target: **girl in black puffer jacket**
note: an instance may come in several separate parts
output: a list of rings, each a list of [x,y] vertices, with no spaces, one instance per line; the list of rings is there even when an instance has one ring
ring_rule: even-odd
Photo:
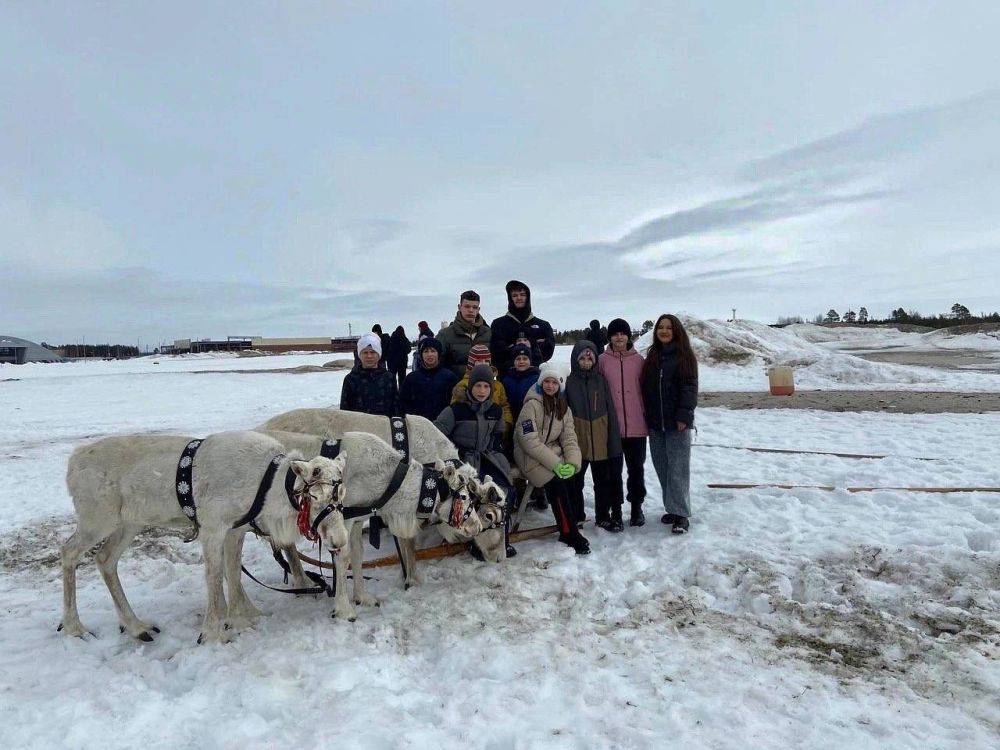
[[[690,482],[689,477],[691,436],[698,393],[698,373],[697,362],[688,337],[679,319],[675,315],[666,314],[659,317],[654,328],[654,341],[647,354],[642,373],[642,390],[645,418],[650,431],[649,443],[652,460],[661,485],[665,514],[661,520],[672,527],[673,534],[687,533],[689,527],[690,505]]]

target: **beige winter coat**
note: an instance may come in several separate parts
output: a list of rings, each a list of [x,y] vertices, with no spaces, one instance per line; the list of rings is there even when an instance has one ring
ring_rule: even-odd
[[[542,487],[555,476],[552,471],[563,461],[572,464],[579,470],[582,460],[575,430],[572,411],[568,409],[563,418],[545,414],[541,395],[533,389],[526,395],[522,411],[515,421],[514,438],[514,459],[521,472],[534,487]]]

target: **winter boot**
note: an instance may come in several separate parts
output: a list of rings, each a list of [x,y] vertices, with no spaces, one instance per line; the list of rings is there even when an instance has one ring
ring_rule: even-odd
[[[660,520],[662,524],[668,525],[672,525],[677,517],[673,514],[667,513],[662,516]]]
[[[574,549],[577,555],[585,555],[590,553],[590,548],[589,541],[577,531],[566,534],[559,534],[559,541]]]
[[[616,505],[612,508],[610,529],[609,527],[608,530],[614,533],[619,533],[624,531],[624,527],[621,510],[621,505]]]
[[[629,525],[635,527],[642,527],[645,523],[645,517],[643,513],[641,503],[631,503],[631,511]]]
[[[673,534],[684,534],[688,532],[689,528],[689,522],[688,518],[681,516],[676,516],[675,514],[671,530]]]
[[[548,503],[543,488],[533,488],[530,496],[531,500],[531,507],[540,511],[544,511],[548,509]]]

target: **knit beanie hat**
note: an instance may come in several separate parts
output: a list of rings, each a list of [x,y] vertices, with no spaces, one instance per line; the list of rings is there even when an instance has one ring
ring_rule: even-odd
[[[470,370],[479,364],[489,364],[491,361],[491,356],[489,348],[482,344],[475,344],[470,349],[467,360],[467,369]]]
[[[619,333],[624,333],[631,341],[632,334],[632,330],[629,324],[624,320],[620,318],[616,318],[609,323],[607,327],[607,334],[609,338],[613,335]]]
[[[471,369],[469,380],[469,388],[471,392],[472,386],[479,382],[486,382],[492,386],[494,378],[492,368],[489,364],[478,364]]]
[[[381,358],[382,354],[382,349],[380,337],[375,333],[366,333],[359,337],[357,344],[357,351],[359,355],[366,348],[371,347]]]
[[[541,387],[541,383],[547,378],[553,378],[560,383],[560,390],[562,387],[563,380],[562,373],[555,366],[550,363],[545,363],[541,365],[537,383],[539,388]]]
[[[521,355],[526,356],[530,360],[532,355],[530,347],[522,343],[513,345],[510,349],[511,353],[511,360],[512,360]]]
[[[442,343],[436,338],[432,336],[426,336],[420,340],[417,346],[418,355],[422,355],[425,350],[431,348],[436,350],[439,355],[443,355],[444,351]]]

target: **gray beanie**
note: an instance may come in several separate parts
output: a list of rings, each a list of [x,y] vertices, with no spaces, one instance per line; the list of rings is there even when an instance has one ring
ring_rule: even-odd
[[[491,385],[494,381],[493,371],[491,365],[479,364],[472,368],[469,378],[469,386],[470,390],[477,382],[485,382]]]

